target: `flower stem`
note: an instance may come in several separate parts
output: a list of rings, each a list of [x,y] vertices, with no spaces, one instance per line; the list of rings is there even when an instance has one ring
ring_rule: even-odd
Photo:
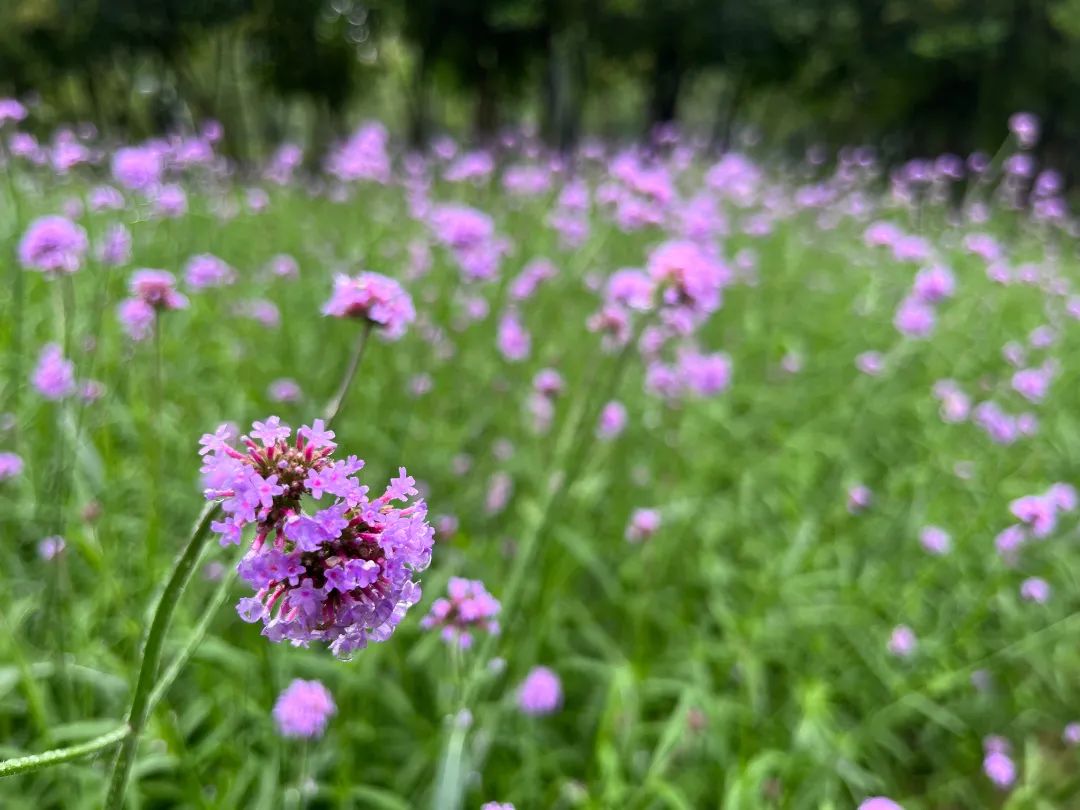
[[[72,760],[104,750],[129,737],[132,731],[126,723],[107,733],[77,745],[50,750],[42,753],[0,761],[0,778],[36,770]]]
[[[325,422],[328,427],[340,411],[348,391],[360,365],[373,325],[372,321],[365,321],[352,353],[348,367],[334,396],[327,405],[324,417]]]
[[[151,705],[150,700],[166,634],[178,601],[190,579],[210,532],[211,524],[218,514],[219,504],[211,503],[206,506],[195,525],[185,547],[175,563],[172,573],[158,599],[143,649],[139,671],[127,719],[132,733],[124,739],[113,765],[105,802],[107,808],[122,808],[125,789],[134,760],[139,736],[146,722]]]
[[[207,605],[199,622],[191,632],[183,647],[158,679],[149,697],[148,713],[152,711],[164,696],[186,665],[203,639],[209,627],[228,595],[229,589],[235,579],[236,567],[224,573],[216,591]]]

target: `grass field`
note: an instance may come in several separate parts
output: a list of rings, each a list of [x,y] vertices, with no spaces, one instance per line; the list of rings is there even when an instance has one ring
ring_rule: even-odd
[[[306,648],[271,642],[232,608],[253,589],[233,572],[252,541],[188,547],[198,561],[187,587],[165,593],[175,612],[145,686],[160,684],[134,736],[122,729],[85,757],[0,779],[4,809],[102,807],[118,750],[139,746],[126,785],[126,806],[145,808],[476,808],[492,800],[527,808],[853,808],[878,795],[907,808],[1080,808],[1077,750],[1080,714],[1080,565],[1072,484],[1080,445],[1073,352],[1080,348],[1076,231],[1049,178],[1034,184],[1021,159],[998,157],[979,178],[947,163],[901,167],[890,180],[865,154],[782,166],[712,155],[684,141],[647,153],[586,146],[570,169],[527,141],[468,155],[443,142],[427,157],[402,155],[369,127],[309,176],[284,152],[262,173],[242,173],[213,156],[212,138],[191,136],[113,155],[72,135],[34,149],[9,128],[7,184],[1,199],[3,425],[0,470],[0,756],[16,757],[79,744],[115,730],[129,714],[154,605],[205,503],[198,439],[226,422],[240,429],[273,414],[295,429],[323,416],[360,345],[363,358],[333,423],[340,458],[357,454],[373,499],[403,465],[426,500],[436,539],[419,598],[389,639],[338,658],[319,640]],[[480,581],[500,604],[497,636],[478,623],[466,650],[421,623],[454,576]],[[325,317],[336,275],[367,270],[400,281],[416,312],[395,311],[398,340],[383,316]],[[296,678],[322,681],[337,707],[321,737],[285,738],[272,715],[279,694]],[[136,268],[169,270],[187,307],[151,302],[148,320],[117,316]],[[54,270],[27,269],[27,235],[44,215],[61,215],[82,232]],[[562,683],[554,711],[522,711],[520,684],[535,666],[550,667]],[[74,366],[42,356],[49,343]],[[128,229],[131,255],[111,228]],[[29,264],[56,256],[51,242]]]

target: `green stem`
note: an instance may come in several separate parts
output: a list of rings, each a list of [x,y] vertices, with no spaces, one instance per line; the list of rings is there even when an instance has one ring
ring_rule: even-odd
[[[52,750],[37,754],[0,761],[0,778],[36,770],[72,760],[104,750],[129,737],[132,731],[126,723],[109,732],[77,745]]]
[[[327,428],[340,412],[344,400],[360,365],[368,339],[373,327],[373,322],[366,320],[353,350],[349,365],[334,396],[327,405],[324,418]]]
[[[152,712],[184,668],[198,647],[229,593],[229,589],[235,578],[236,566],[224,573],[216,591],[207,606],[199,622],[189,636],[183,647],[158,679],[150,695],[148,711]]]
[[[132,733],[124,739],[113,765],[105,804],[107,808],[122,808],[126,785],[133,764],[139,736],[149,715],[151,693],[153,689],[166,633],[178,602],[191,577],[209,534],[211,524],[218,514],[220,506],[216,503],[211,503],[206,506],[194,527],[187,543],[176,562],[172,572],[156,604],[144,647],[138,675],[127,720]]]

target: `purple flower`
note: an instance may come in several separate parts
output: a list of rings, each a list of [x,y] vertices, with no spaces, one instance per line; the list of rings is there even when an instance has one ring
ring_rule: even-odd
[[[922,338],[927,336],[933,331],[936,321],[935,311],[916,297],[909,297],[903,301],[897,310],[893,322],[898,331],[909,337],[916,338]]]
[[[73,394],[76,389],[73,364],[63,356],[63,352],[59,345],[51,343],[44,346],[31,377],[32,383],[39,393],[47,399],[55,401]]]
[[[199,254],[190,259],[185,268],[185,280],[192,288],[199,289],[231,285],[236,279],[236,273],[225,261],[211,254]]]
[[[621,402],[611,401],[606,404],[601,412],[597,432],[598,439],[610,440],[615,438],[624,431],[627,421],[627,412],[625,407]]]
[[[322,736],[330,717],[336,713],[336,707],[331,694],[321,682],[313,680],[295,679],[278,697],[273,710],[273,716],[279,732],[282,736],[292,738],[314,738]]]
[[[77,272],[89,247],[85,230],[64,217],[54,215],[38,218],[30,224],[19,243],[18,252],[20,264],[26,269],[36,270],[52,275]]]
[[[240,542],[242,527],[255,523],[255,537],[237,572],[257,591],[236,606],[244,620],[263,622],[263,634],[273,642],[287,640],[299,646],[315,641],[327,643],[336,656],[345,657],[370,643],[388,639],[411,605],[420,599],[420,587],[413,577],[429,565],[434,535],[423,500],[409,500],[418,493],[403,468],[381,497],[369,500],[366,488],[353,476],[364,464],[354,456],[334,461],[333,432],[325,429],[321,419],[296,431],[297,441],[289,443],[290,429],[274,416],[254,425],[250,437],[242,437],[245,453],[230,446],[228,429],[202,437],[203,478],[207,499],[220,500],[227,519],[213,524],[223,544]],[[307,498],[320,499],[328,493],[335,498],[331,504],[309,516],[303,509]]]
[[[512,362],[518,362],[528,357],[531,350],[531,339],[530,335],[521,322],[516,311],[510,308],[503,316],[499,323],[497,339],[497,346],[500,353],[508,360]]]
[[[948,553],[951,548],[951,537],[945,530],[937,526],[927,526],[922,531],[920,535],[920,542],[925,550],[934,555],[943,555]]]
[[[850,513],[855,514],[863,511],[871,505],[873,498],[873,494],[869,488],[862,484],[858,484],[851,487],[848,491],[847,504],[847,508]]]
[[[501,608],[500,602],[490,594],[479,580],[469,580],[453,576],[448,582],[447,597],[435,600],[428,615],[421,622],[422,627],[429,629],[440,628],[443,641],[455,644],[464,649],[472,645],[474,632],[481,630],[497,635],[500,627],[495,619]]]
[[[117,314],[123,328],[130,338],[137,341],[146,340],[152,333],[152,328],[156,318],[156,312],[153,306],[138,298],[129,298],[121,301],[118,307]]]
[[[881,796],[871,797],[865,800],[858,806],[858,810],[903,810],[902,806],[889,798]]]
[[[724,391],[730,383],[732,371],[731,359],[723,353],[704,354],[691,350],[680,352],[677,371],[686,389],[699,396],[711,396]]]
[[[404,335],[408,325],[415,320],[416,315],[412,299],[397,281],[378,273],[365,272],[353,277],[342,274],[335,275],[333,293],[323,309],[323,314],[341,318],[358,318],[366,320],[379,328],[388,339],[395,340]]]
[[[484,803],[479,810],[516,810],[515,805],[508,802],[501,802],[492,801]]]
[[[154,210],[160,216],[168,218],[177,218],[183,216],[187,211],[187,198],[185,192],[179,185],[168,183],[152,189]]]
[[[518,706],[523,713],[535,716],[550,714],[558,709],[562,702],[562,691],[561,682],[557,674],[548,667],[538,666],[532,669],[519,687],[517,694]]]
[[[294,380],[290,378],[283,378],[272,381],[268,389],[268,397],[271,401],[276,403],[297,402],[302,398],[302,392],[298,383]]]
[[[44,560],[49,561],[53,559],[63,552],[66,547],[65,540],[59,536],[51,536],[43,539],[38,543],[37,550],[40,557]]]
[[[24,464],[22,459],[18,454],[11,452],[0,452],[0,481],[19,476],[23,472]]]
[[[110,266],[120,266],[126,264],[130,261],[132,250],[132,241],[130,233],[123,224],[115,223],[106,232],[104,240],[99,249],[98,255],[103,264]]]
[[[165,270],[147,269],[141,269],[134,272],[129,281],[129,290],[132,297],[140,299],[157,310],[174,310],[186,308],[188,304],[188,298],[177,291],[175,286],[176,282],[173,274]]]
[[[9,98],[0,99],[0,127],[9,122],[18,122],[26,118],[27,112],[25,106],[15,99]]]
[[[915,635],[911,628],[905,625],[899,625],[893,629],[887,645],[889,652],[898,657],[903,658],[907,658],[914,654],[917,646],[917,640]]]
[[[1062,733],[1062,741],[1071,747],[1080,744],[1080,723],[1073,722],[1066,725]]]
[[[867,351],[858,355],[855,360],[855,364],[859,371],[870,376],[879,376],[884,369],[884,358],[879,352],[873,351]]]
[[[113,176],[119,184],[131,190],[140,191],[148,190],[160,182],[164,168],[162,150],[156,143],[144,146],[120,148],[114,153],[111,166]]]
[[[983,768],[984,772],[994,785],[1000,789],[1007,789],[1014,784],[1016,777],[1016,766],[1006,751],[996,750],[991,750],[986,755],[983,762]]]
[[[1031,148],[1037,143],[1040,133],[1040,121],[1036,115],[1026,112],[1018,112],[1009,117],[1008,124],[1009,130],[1016,138],[1021,148]]]
[[[933,265],[919,271],[914,282],[913,293],[915,298],[926,304],[933,304],[952,296],[955,290],[955,279],[949,268],[941,265]]]
[[[661,525],[661,515],[658,510],[650,508],[639,508],[632,513],[630,521],[625,531],[625,537],[628,542],[634,543],[641,542],[650,538],[658,531]]]
[[[1020,595],[1024,600],[1041,604],[1045,604],[1049,599],[1051,595],[1051,588],[1048,582],[1042,578],[1034,577],[1023,580],[1020,589]]]

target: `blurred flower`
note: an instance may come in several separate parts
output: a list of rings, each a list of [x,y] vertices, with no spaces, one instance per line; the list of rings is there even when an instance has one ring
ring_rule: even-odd
[[[85,230],[64,217],[58,216],[45,216],[32,221],[18,244],[19,261],[25,269],[36,270],[52,275],[63,273],[73,273],[79,270],[88,248],[88,242]]]
[[[236,279],[236,271],[223,260],[211,254],[200,254],[190,258],[185,267],[185,280],[192,288],[199,289],[232,285]]]
[[[22,459],[18,454],[11,452],[0,452],[0,481],[19,476],[23,472],[24,464]]]
[[[625,532],[625,537],[627,541],[632,543],[641,542],[650,538],[658,531],[661,525],[661,515],[658,509],[647,508],[634,509]]]
[[[891,633],[888,643],[888,651],[899,658],[907,658],[914,654],[917,646],[917,640],[915,635],[911,628],[905,625],[898,625]]]
[[[562,702],[562,689],[561,682],[557,674],[548,667],[538,666],[532,669],[519,687],[517,694],[518,706],[523,713],[535,716],[550,714],[559,708]]]
[[[873,494],[869,488],[862,484],[858,484],[849,488],[847,498],[847,508],[850,513],[855,514],[863,511],[871,505],[873,498]]]
[[[611,401],[606,404],[601,412],[597,429],[597,436],[602,440],[610,440],[620,435],[625,428],[627,421],[627,412],[625,407],[621,402]]]
[[[497,339],[497,347],[503,357],[512,362],[518,362],[528,357],[531,350],[531,338],[528,332],[522,324],[515,310],[509,309],[503,316],[499,323]]]
[[[1020,588],[1020,595],[1024,600],[1034,602],[1038,604],[1044,604],[1049,600],[1051,593],[1051,587],[1044,579],[1036,577],[1031,577],[1023,581]]]
[[[470,580],[453,576],[448,582],[447,597],[436,599],[429,612],[420,625],[426,629],[440,628],[443,640],[465,649],[471,647],[475,632],[482,630],[494,635],[500,633],[499,625],[495,618],[501,610],[500,602],[490,594],[479,580]]]
[[[939,555],[947,554],[951,548],[951,537],[945,530],[937,526],[927,526],[922,531],[920,535],[920,542],[926,551],[932,554]]]
[[[49,561],[53,559],[63,552],[66,546],[65,540],[59,536],[51,536],[43,539],[38,543],[37,549],[39,556],[44,560]]]
[[[302,397],[302,391],[298,383],[294,380],[290,378],[281,378],[271,382],[268,389],[268,397],[272,402],[279,403],[287,403],[298,402]]]
[[[336,713],[336,707],[331,694],[321,682],[313,680],[294,679],[286,689],[279,695],[273,710],[273,716],[279,732],[282,736],[290,738],[312,738],[321,737],[331,716]]]
[[[58,400],[75,393],[76,388],[73,364],[64,357],[61,347],[53,342],[44,346],[31,377],[31,381],[35,389],[44,397],[49,400]]]
[[[881,796],[868,798],[858,805],[858,810],[904,810],[902,806],[888,798]]]
[[[363,319],[376,326],[388,339],[395,340],[402,336],[416,315],[411,297],[395,280],[377,273],[363,272],[354,277],[341,274],[335,275],[333,292],[328,302],[324,305],[323,314],[335,317]]]

